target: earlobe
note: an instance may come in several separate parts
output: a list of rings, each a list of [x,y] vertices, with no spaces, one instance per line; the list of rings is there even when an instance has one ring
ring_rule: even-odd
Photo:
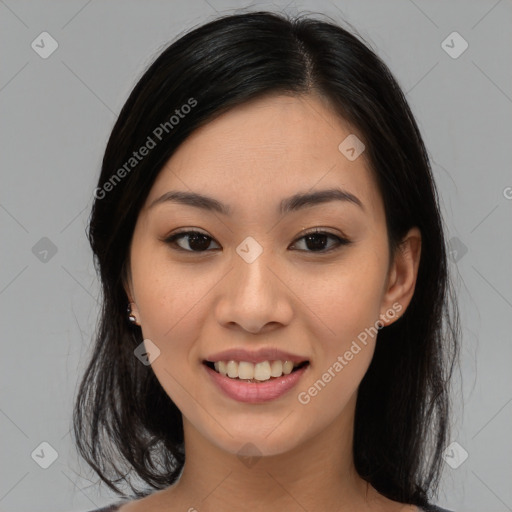
[[[390,269],[386,292],[382,301],[381,322],[384,326],[389,325],[395,321],[404,314],[414,294],[421,254],[421,231],[416,227],[412,227],[403,239],[396,251],[394,260]],[[394,312],[393,316],[386,313],[392,309]]]
[[[126,312],[128,321],[133,325],[140,326],[139,313],[137,306],[133,298],[132,284],[131,280],[131,276],[129,272],[123,272],[123,278],[122,280],[124,289],[128,299],[127,310]]]
[[[135,303],[134,302],[130,302],[127,307],[127,310],[128,320],[131,324],[140,326],[140,323],[138,319],[138,311]]]

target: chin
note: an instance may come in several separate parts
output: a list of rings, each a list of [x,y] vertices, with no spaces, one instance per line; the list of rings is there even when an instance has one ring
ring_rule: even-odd
[[[306,432],[300,433],[290,425],[284,428],[282,417],[273,424],[272,428],[265,428],[261,425],[253,422],[251,426],[240,425],[237,429],[230,429],[229,434],[221,428],[216,428],[214,432],[205,433],[210,442],[218,447],[222,451],[241,457],[249,457],[276,456],[293,450],[299,446],[307,436]]]
[[[220,449],[237,456],[243,459],[247,457],[266,457],[277,456],[292,450],[298,445],[296,440],[285,439],[282,435],[271,440],[262,436],[245,436],[233,439],[226,443],[218,446]]]

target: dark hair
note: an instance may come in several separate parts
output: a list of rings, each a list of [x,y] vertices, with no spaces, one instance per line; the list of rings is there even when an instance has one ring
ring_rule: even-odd
[[[187,136],[222,113],[253,98],[276,93],[296,95],[316,94],[326,99],[336,113],[358,129],[366,146],[365,152],[384,202],[390,249],[395,250],[410,227],[417,226],[422,233],[422,251],[414,297],[401,319],[380,330],[374,357],[358,389],[353,454],[357,472],[387,498],[424,507],[439,486],[443,453],[449,430],[449,383],[458,353],[458,313],[452,300],[441,216],[427,152],[405,96],[384,62],[358,38],[333,22],[299,16],[293,19],[267,11],[223,16],[189,32],[167,47],[143,74],[124,105],[107,144],[89,225],[89,238],[102,286],[102,311],[91,360],[80,385],[74,409],[74,436],[80,453],[109,487],[122,495],[118,483],[128,483],[137,498],[173,484],[179,476],[185,459],[181,413],[163,389],[150,366],[143,366],[132,352],[142,341],[141,329],[127,323],[127,297],[123,284],[126,275],[130,243],[138,214],[160,170]],[[158,133],[162,140],[142,159],[131,162],[134,153]],[[175,111],[188,104],[187,114],[170,120]],[[130,474],[142,481],[144,489],[134,484]]]

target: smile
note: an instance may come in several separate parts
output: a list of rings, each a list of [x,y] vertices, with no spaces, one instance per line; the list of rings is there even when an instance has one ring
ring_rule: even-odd
[[[203,362],[210,368],[222,375],[230,378],[252,382],[262,382],[288,375],[297,370],[309,364],[307,360],[300,363],[294,363],[293,361],[285,360],[263,361],[256,363],[245,361],[238,361],[230,360],[228,361],[219,361],[213,362],[207,361]]]
[[[244,361],[229,360],[212,362],[204,360],[202,365],[214,387],[227,397],[235,401],[253,404],[267,402],[280,398],[296,386],[301,378],[310,368],[309,361],[294,364],[289,361],[274,360],[270,361],[262,361],[258,363],[251,363]],[[278,376],[272,376],[272,370],[274,375],[281,374]]]

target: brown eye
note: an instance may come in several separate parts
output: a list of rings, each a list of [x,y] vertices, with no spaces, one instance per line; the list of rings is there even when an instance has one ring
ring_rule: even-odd
[[[298,249],[304,252],[326,253],[336,249],[343,245],[347,245],[351,243],[348,239],[340,237],[331,233],[317,229],[302,236],[298,241],[304,240],[304,244],[308,250]],[[326,249],[329,239],[334,241],[335,244]]]
[[[328,253],[344,245],[348,245],[352,242],[347,239],[326,231],[316,229],[304,235],[298,239],[292,247],[296,246],[298,242],[302,241],[307,249],[297,249],[301,252],[318,253]],[[192,230],[176,233],[166,238],[165,242],[177,250],[192,253],[202,253],[212,251],[209,248],[212,242],[216,243],[213,238],[200,231]],[[220,245],[218,247],[213,249],[220,249]]]
[[[213,240],[210,236],[198,231],[184,231],[172,235],[164,240],[165,242],[175,247],[177,246],[177,250],[182,250],[188,252],[203,252],[207,251],[209,246]],[[188,244],[189,248],[185,247],[179,243],[182,239],[186,239],[185,244]]]

